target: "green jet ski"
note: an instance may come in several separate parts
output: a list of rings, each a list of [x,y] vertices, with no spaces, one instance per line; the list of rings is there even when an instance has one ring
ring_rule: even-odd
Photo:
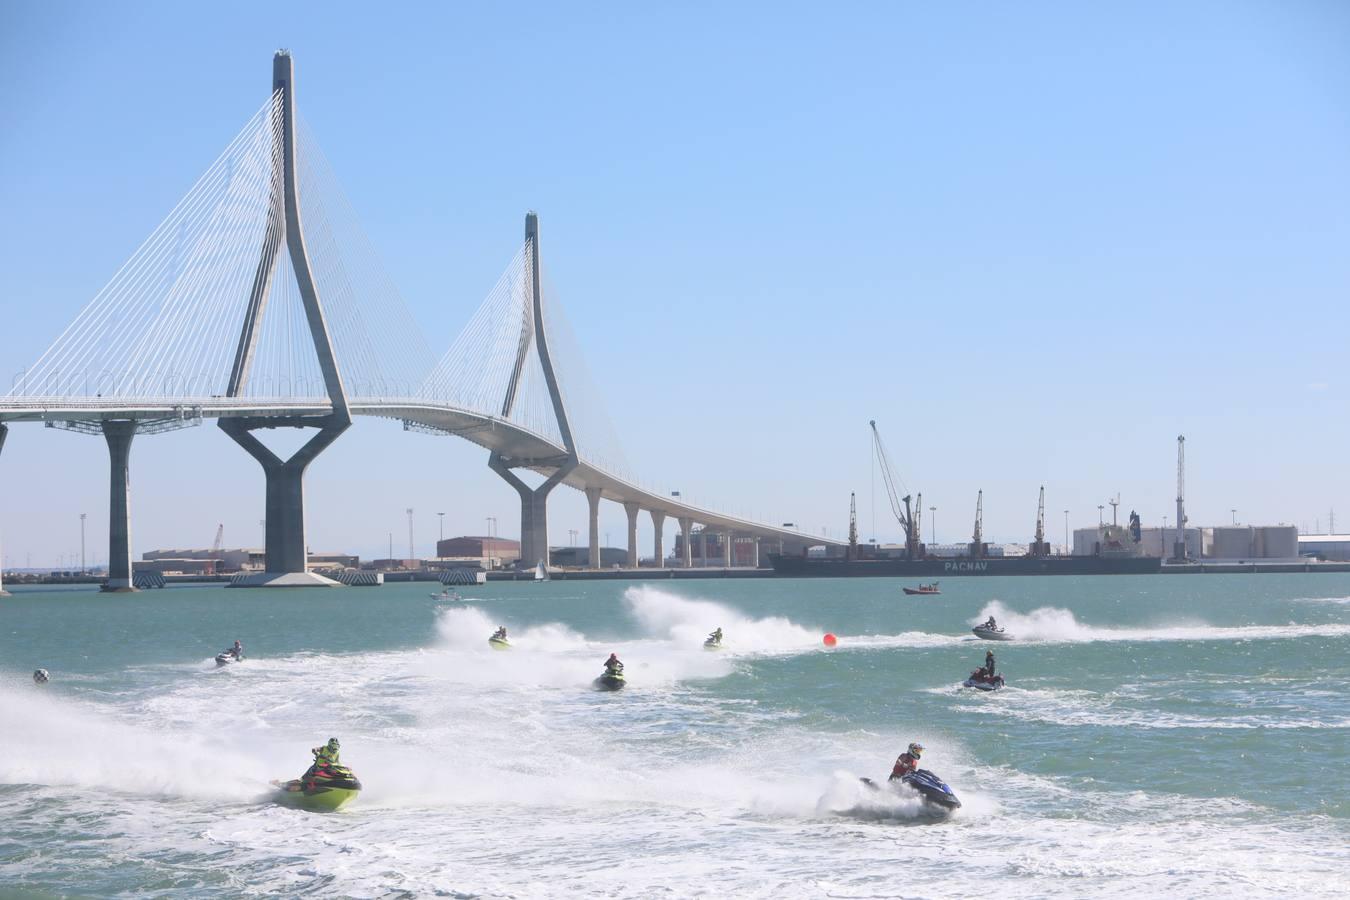
[[[606,691],[615,691],[623,689],[626,685],[626,681],[625,677],[621,671],[611,670],[608,670],[603,674],[594,680],[594,685],[597,690]]]
[[[278,781],[271,782],[277,789],[277,803],[312,811],[336,811],[354,800],[361,790],[361,784],[352,771],[347,767],[333,764],[317,764],[301,778],[284,782]]]
[[[491,648],[495,650],[509,650],[512,646],[504,634],[497,633],[488,639],[488,643]]]

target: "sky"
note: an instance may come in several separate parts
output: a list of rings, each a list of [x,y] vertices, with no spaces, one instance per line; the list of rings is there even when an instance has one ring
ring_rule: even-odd
[[[0,375],[7,382],[32,363],[131,254],[268,96],[274,50],[294,53],[299,105],[398,288],[436,353],[448,348],[519,247],[526,210],[539,211],[543,259],[631,465],[646,482],[756,519],[845,535],[850,492],[857,492],[862,538],[899,538],[873,462],[869,420],[876,419],[902,483],[925,497],[924,539],[968,541],[980,489],[988,541],[1029,540],[1040,486],[1045,485],[1051,539],[1092,523],[1112,495],[1150,524],[1175,523],[1176,435],[1186,434],[1188,514],[1192,524],[1287,523],[1325,530],[1333,507],[1350,524],[1350,356],[1350,6],[1340,2],[672,4],[75,3],[4,0],[0,11]],[[361,419],[308,470],[308,541],[313,550],[403,555],[411,506],[416,554],[432,555],[437,534],[519,533],[516,493],[487,469],[486,451],[459,439],[404,432],[397,423]],[[259,545],[264,481],[255,462],[211,424],[136,440],[132,455],[133,550],[209,546],[220,523],[228,546]],[[108,457],[101,438],[15,423],[0,457],[0,542],[6,566],[54,565],[79,553],[79,513],[88,513],[88,559],[106,558]],[[585,497],[564,487],[549,502],[552,544],[585,543]],[[609,545],[624,543],[623,509],[603,503],[600,527]]]

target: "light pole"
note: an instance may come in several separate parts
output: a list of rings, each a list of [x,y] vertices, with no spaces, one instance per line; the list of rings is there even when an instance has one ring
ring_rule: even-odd
[[[443,530],[444,512],[438,512],[438,532],[437,557],[439,560],[441,557],[440,545],[444,539]]]
[[[1065,535],[1065,553],[1070,555],[1071,551],[1069,541],[1069,509],[1064,509]]]
[[[1236,526],[1236,509],[1231,509],[1232,517],[1232,524]]]
[[[936,546],[936,539],[935,535],[936,531],[936,506],[931,506],[930,509],[931,516],[930,521],[930,531],[932,543]]]
[[[1100,504],[1097,507],[1099,511],[1099,529],[1103,524],[1103,515],[1104,505]]]
[[[408,559],[412,560],[416,558],[414,550],[413,516],[414,512],[414,508],[408,507],[406,511],[408,518],[409,546],[409,552]]]
[[[87,571],[86,562],[86,550],[85,535],[87,514],[82,512],[79,516],[80,520],[81,538],[81,575],[85,575]]]
[[[1166,532],[1168,516],[1164,515],[1162,519],[1161,547],[1160,552],[1165,555],[1167,545],[1166,540]]]

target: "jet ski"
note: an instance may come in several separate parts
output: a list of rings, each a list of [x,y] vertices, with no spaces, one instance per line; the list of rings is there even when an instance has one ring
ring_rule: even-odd
[[[952,811],[961,807],[961,803],[949,786],[931,771],[924,769],[919,769],[914,772],[903,776],[899,779],[888,783],[885,788],[868,778],[861,778],[861,782],[871,789],[879,791],[886,789],[897,791],[899,785],[905,785],[917,792],[925,804],[946,811]]]
[[[722,644],[721,640],[710,636],[703,644],[704,649],[713,651],[722,649]]]
[[[622,672],[615,672],[607,671],[593,681],[595,689],[602,691],[615,691],[623,689],[626,684],[626,680]]]
[[[985,640],[1006,641],[1014,640],[1014,636],[1000,627],[989,628],[986,623],[973,628],[972,632],[978,637]]]
[[[1005,681],[1002,675],[987,676],[983,674],[983,670],[976,670],[963,682],[963,686],[983,691],[996,691],[1005,686]]]
[[[436,600],[450,602],[455,601],[459,601],[463,599],[457,591],[449,591],[448,589],[437,593],[430,593],[429,597]]]
[[[508,650],[512,647],[507,638],[494,635],[488,639],[488,643],[491,648],[497,650]]]
[[[226,650],[216,655],[215,660],[217,666],[220,667],[242,660],[242,655],[237,656],[230,650]]]
[[[350,769],[341,765],[326,764],[313,767],[304,777],[284,782],[278,781],[271,782],[276,788],[276,802],[312,811],[336,811],[355,799],[362,787],[360,782]]]

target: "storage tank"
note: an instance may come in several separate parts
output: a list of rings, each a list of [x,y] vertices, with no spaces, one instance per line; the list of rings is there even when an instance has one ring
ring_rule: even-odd
[[[1213,529],[1213,536],[1211,556],[1216,559],[1225,560],[1235,560],[1248,559],[1254,557],[1254,529],[1250,526],[1218,526]]]
[[[1257,541],[1260,556],[1264,558],[1277,559],[1289,559],[1296,558],[1299,553],[1297,527],[1282,525],[1278,526],[1259,526]]]

